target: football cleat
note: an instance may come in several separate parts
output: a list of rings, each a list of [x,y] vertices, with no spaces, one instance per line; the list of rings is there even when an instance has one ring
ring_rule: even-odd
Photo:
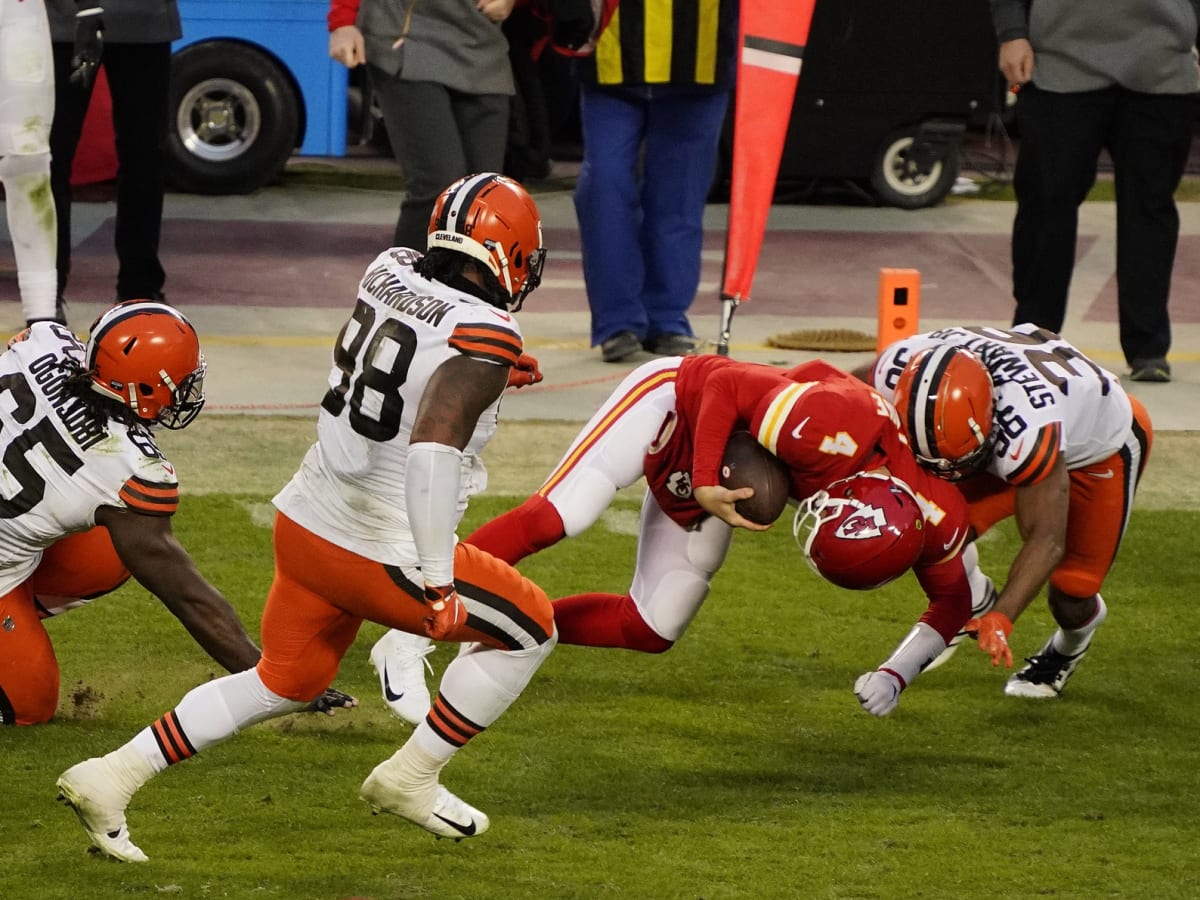
[[[405,784],[388,771],[390,759],[376,767],[361,786],[360,795],[370,806],[373,814],[386,813],[408,820],[437,836],[459,840],[480,835],[489,829],[490,822],[486,814],[463,801],[444,787],[434,777],[413,786]]]
[[[59,793],[57,799],[73,809],[90,839],[95,850],[111,858],[126,862],[148,862],[148,856],[132,842],[124,814],[131,796],[117,787],[117,778],[104,758],[90,758],[66,770],[56,782]]]
[[[965,630],[960,629],[950,641],[946,649],[922,671],[929,672],[943,665],[951,659],[967,635]],[[970,618],[978,618],[992,610],[998,598],[998,594],[990,577],[985,576],[987,587],[982,602],[977,606],[973,606]]]
[[[425,680],[425,668],[432,674],[433,670],[427,658],[435,650],[435,645],[425,636],[393,629],[388,631],[375,643],[370,653],[370,660],[379,677],[384,700],[393,715],[414,725],[423,721],[431,706],[431,699]]]
[[[1009,678],[1005,686],[1005,695],[1040,699],[1058,697],[1087,653],[1086,647],[1077,654],[1069,656],[1061,653],[1052,647],[1053,636],[1036,656],[1027,658],[1027,665]]]

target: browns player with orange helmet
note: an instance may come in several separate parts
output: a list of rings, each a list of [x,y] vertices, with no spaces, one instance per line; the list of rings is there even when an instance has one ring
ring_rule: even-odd
[[[1049,581],[1049,606],[1059,628],[1006,684],[1006,695],[1036,698],[1057,697],[1082,660],[1107,609],[1099,590],[1118,550],[1152,441],[1152,426],[1143,406],[1123,390],[1117,378],[1058,335],[1027,324],[1012,328],[950,327],[904,339],[883,350],[869,377],[880,392],[895,399],[906,434],[921,464],[938,476],[956,481],[969,501],[973,535],[980,535],[1000,519],[1015,515],[1023,541],[994,607],[968,624],[995,665],[1013,663],[1008,641],[1015,621]]]
[[[481,452],[497,428],[500,399],[522,357],[523,339],[514,312],[539,282],[543,253],[539,211],[522,185],[496,173],[480,173],[456,181],[441,193],[430,222],[427,251],[390,247],[371,261],[357,286],[351,311],[335,342],[328,384],[318,416],[317,437],[292,479],[275,497],[274,572],[261,623],[262,657],[252,669],[198,685],[168,712],[112,753],[80,762],[59,776],[61,796],[76,809],[92,843],[108,856],[131,862],[147,859],[130,838],[124,813],[135,792],[150,778],[255,723],[295,711],[326,691],[365,619],[407,633],[470,646],[449,662],[435,699],[423,688],[423,712],[407,743],[367,775],[359,794],[374,810],[401,817],[442,838],[465,839],[488,831],[489,818],[442,786],[439,773],[458,751],[495,722],[519,695],[557,642],[552,607],[543,590],[506,564],[456,540],[455,530],[471,498],[487,484]]]
[[[32,725],[48,721],[57,710],[60,670],[43,620],[110,593],[132,576],[159,598],[214,660],[233,673],[254,667],[260,652],[221,593],[203,578],[172,532],[171,519],[180,504],[176,472],[157,446],[152,427],[183,428],[203,407],[205,363],[194,327],[179,311],[162,303],[133,301],[112,307],[96,320],[85,345],[63,324],[38,321],[14,338],[0,360],[0,384],[10,400],[0,405],[0,445],[11,489],[0,503],[0,620],[8,623],[0,632],[0,725]]]

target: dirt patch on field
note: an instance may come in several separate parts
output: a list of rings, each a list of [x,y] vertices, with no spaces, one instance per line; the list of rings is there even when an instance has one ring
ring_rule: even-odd
[[[315,435],[315,417],[245,416],[206,415],[185,431],[160,433],[160,446],[178,470],[184,493],[274,493],[290,479]],[[503,423],[484,455],[489,469],[489,494],[523,496],[536,489],[559,460],[580,427],[579,423],[511,421]],[[1168,432],[1157,434],[1151,459],[1138,496],[1138,508],[1200,508],[1200,432]]]

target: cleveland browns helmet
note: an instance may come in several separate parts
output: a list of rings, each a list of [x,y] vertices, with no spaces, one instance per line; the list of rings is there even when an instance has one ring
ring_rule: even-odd
[[[984,465],[989,457],[993,442],[993,382],[987,369],[977,357],[965,349],[948,345],[941,345],[919,351],[903,369],[897,383],[894,404],[900,413],[903,430],[919,462],[944,479],[957,480]]]
[[[181,429],[192,421],[204,405],[203,384],[206,366],[194,328],[180,312],[163,303],[134,300],[119,304],[101,315],[92,326],[85,350],[85,366],[90,372],[93,390],[126,406],[141,420],[161,424],[168,429]]]
[[[507,307],[511,313],[519,310],[526,296],[539,285],[545,257],[539,212],[533,200],[524,188],[514,180],[495,173],[480,173],[459,179],[442,192],[435,204],[430,220],[427,249],[444,248],[463,253],[485,264],[496,277],[508,296]]]
[[[793,533],[809,565],[822,577],[840,587],[856,590],[876,588],[899,577],[915,563],[923,549],[925,519],[915,496],[907,484],[893,476],[881,473],[863,472],[836,482],[806,499],[799,506],[793,524]]]

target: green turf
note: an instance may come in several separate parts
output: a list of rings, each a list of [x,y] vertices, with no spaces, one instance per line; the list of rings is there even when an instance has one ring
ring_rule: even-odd
[[[380,628],[368,625],[347,658],[337,684],[360,695],[364,706],[334,719],[302,715],[260,725],[152,781],[133,801],[129,824],[151,863],[132,867],[90,857],[73,814],[54,802],[53,779],[75,761],[113,748],[170,707],[194,684],[217,672],[164,609],[137,586],[48,623],[63,669],[62,703],[54,723],[36,728],[0,730],[4,778],[0,818],[0,898],[377,898],[1195,898],[1198,694],[1195,688],[1195,544],[1200,512],[1138,512],[1106,591],[1111,612],[1092,653],[1061,701],[1024,701],[1002,697],[1003,676],[972,646],[910,688],[895,714],[879,721],[860,710],[850,690],[855,677],[884,659],[924,606],[911,576],[881,591],[858,594],[832,589],[804,568],[784,521],[765,536],[741,533],[706,605],[679,646],[662,656],[570,647],[557,649],[513,708],[446,768],[444,782],[493,818],[490,833],[458,845],[389,817],[372,817],[356,792],[366,773],[404,740],[409,728],[386,715],[366,655]],[[176,529],[209,577],[226,591],[257,632],[257,615],[271,572],[269,531],[258,522],[269,496],[186,498]],[[635,539],[602,526],[527,561],[523,568],[554,596],[584,590],[625,590]],[[1020,621],[1012,639],[1018,652],[1033,653],[1050,630],[1043,600]],[[1000,573],[1016,547],[1007,527],[982,545],[985,564]],[[507,502],[487,499],[473,506],[470,523],[501,511]],[[627,506],[612,521],[618,528],[634,514]],[[442,648],[433,657],[439,671],[451,654]]]

